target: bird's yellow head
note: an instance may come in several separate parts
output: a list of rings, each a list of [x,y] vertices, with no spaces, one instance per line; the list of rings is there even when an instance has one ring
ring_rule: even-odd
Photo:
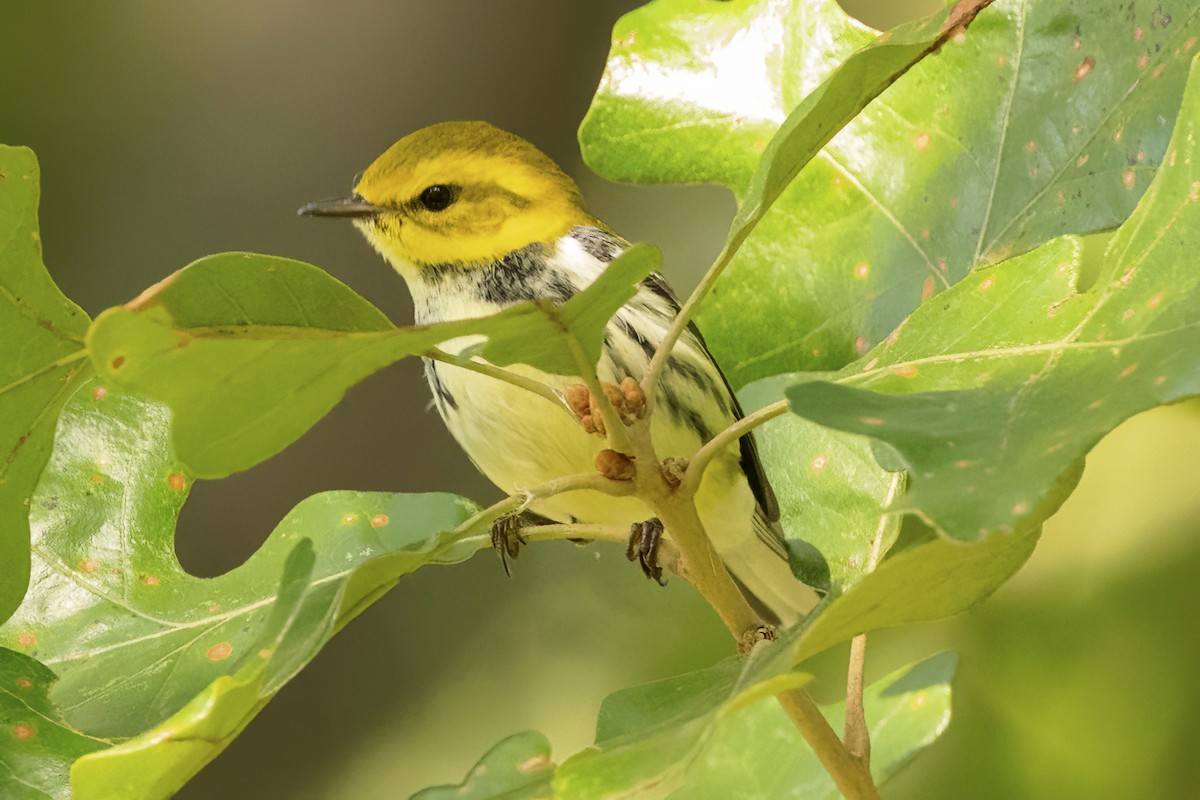
[[[485,122],[445,122],[421,129],[399,140],[368,167],[349,198],[312,202],[299,211],[305,215],[350,217],[378,251],[402,272],[433,264],[486,264],[534,242],[553,242],[577,225],[596,224],[584,209],[578,187],[549,157],[525,140]]]

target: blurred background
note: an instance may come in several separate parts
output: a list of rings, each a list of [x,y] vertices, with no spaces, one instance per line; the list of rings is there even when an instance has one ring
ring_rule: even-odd
[[[484,118],[533,140],[579,179],[594,212],[630,238],[662,245],[669,279],[686,291],[717,252],[734,206],[727,192],[713,187],[616,187],[586,173],[574,135],[601,73],[612,23],[636,0],[470,2],[224,0],[79,4],[0,2],[0,142],[33,146],[43,169],[41,220],[47,266],[66,293],[94,315],[204,254],[243,249],[293,257],[325,267],[403,324],[412,318],[403,284],[345,223],[296,218],[295,209],[308,200],[347,192],[353,176],[399,136],[433,121]],[[1190,735],[1200,707],[1196,578],[1200,573],[1200,412],[1182,405],[1133,419],[1096,448],[1079,491],[1050,523],[1038,552],[1021,574],[983,607],[957,620],[873,637],[876,671],[906,655],[953,647],[962,653],[954,722],[944,738],[886,789],[888,798],[1187,797],[1199,778]],[[554,544],[527,549],[510,580],[487,552],[464,565],[417,572],[346,629],[179,797],[368,799],[401,797],[432,783],[456,782],[486,748],[506,734],[533,727],[548,734],[562,757],[589,743],[599,702],[611,690],[713,663],[729,649],[722,627],[678,580],[663,590],[642,579],[617,549]],[[223,481],[197,484],[182,518],[177,547],[184,566],[198,575],[217,575],[243,562],[295,502],[326,489],[459,492],[484,503],[498,498],[427,409],[428,393],[416,362],[405,362],[367,380],[307,436],[271,462]],[[845,0],[846,9],[879,28],[932,9],[939,1]]]

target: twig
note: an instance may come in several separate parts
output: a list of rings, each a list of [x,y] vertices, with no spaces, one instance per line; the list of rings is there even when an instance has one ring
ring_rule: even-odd
[[[482,360],[473,358],[465,361],[439,348],[434,348],[423,353],[425,357],[485,375],[529,391],[553,402],[570,414],[570,410],[561,395],[548,385]]]
[[[870,753],[870,740],[863,701],[864,677],[866,650],[866,634],[859,634],[852,639],[850,652],[845,709],[845,744],[849,752],[865,769],[869,769]],[[881,554],[882,542],[890,521],[886,509],[892,505],[903,484],[904,473],[898,472],[893,474],[883,505],[885,511],[881,516],[864,567],[864,573],[874,572]]]
[[[790,406],[786,399],[771,404],[742,418],[718,434],[696,452],[689,461],[679,491],[686,496],[693,496],[698,490],[705,470],[711,461],[726,447],[736,442],[744,435],[758,426],[787,412]]]
[[[462,537],[479,526],[489,524],[506,515],[523,510],[535,501],[569,491],[588,489],[615,496],[625,496],[635,493],[632,482],[612,480],[596,473],[584,473],[551,480],[531,488],[517,492],[486,508],[482,509],[459,525],[454,531]]]
[[[808,692],[803,689],[794,689],[778,694],[777,699],[813,750],[843,795],[848,800],[880,800],[880,796],[868,769],[865,764],[854,758],[838,738]]]

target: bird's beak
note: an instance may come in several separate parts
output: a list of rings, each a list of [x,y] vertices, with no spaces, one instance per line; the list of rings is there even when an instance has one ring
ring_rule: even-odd
[[[388,210],[384,207],[378,206],[368,202],[361,195],[355,194],[348,197],[318,200],[307,204],[300,208],[297,213],[304,216],[315,216],[353,218],[365,218],[374,217]]]

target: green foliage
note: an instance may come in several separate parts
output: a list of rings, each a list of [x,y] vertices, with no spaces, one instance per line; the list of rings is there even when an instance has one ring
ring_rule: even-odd
[[[508,737],[496,745],[484,756],[459,785],[432,787],[418,793],[412,800],[481,800],[500,797],[510,800],[535,800],[548,796],[554,767],[550,759],[550,742],[542,735],[535,732],[526,732]]]
[[[523,303],[487,319],[397,328],[367,301],[318,268],[292,260],[245,253],[232,253],[203,258],[147,291],[131,304],[103,312],[88,333],[88,345],[98,374],[129,389],[158,398],[175,410],[174,439],[177,456],[199,477],[220,477],[248,468],[285,448],[332,408],[352,384],[397,360],[433,349],[439,343],[469,333],[489,336],[482,353],[501,367],[520,361],[562,375],[579,372],[570,345],[577,342],[591,365],[599,358],[604,324],[633,294],[635,285],[660,263],[657,249],[643,245],[627,252],[594,284],[558,308],[547,301]]]
[[[41,259],[41,244],[36,215],[39,193],[39,170],[31,150],[0,145],[0,284],[0,342],[6,343],[5,357],[0,360],[0,565],[0,621],[6,619],[20,602],[29,578],[29,532],[26,499],[32,492],[38,476],[49,455],[55,419],[64,400],[89,374],[83,342],[89,320],[86,315],[60,292],[47,273]]]
[[[470,556],[481,543],[453,532],[474,509],[457,496],[332,492],[308,498],[289,514],[250,560],[226,575],[206,580],[187,575],[174,558],[174,524],[192,479],[168,448],[169,412],[165,407],[88,383],[68,401],[59,420],[55,451],[32,499],[33,581],[22,605],[0,632],[4,691],[28,678],[45,693],[51,668],[58,679],[48,691],[56,713],[65,719],[57,741],[36,734],[4,744],[0,755],[5,761],[57,754],[59,774],[84,749],[96,750],[71,768],[76,798],[166,797],[224,748],[275,692],[314,656],[332,634],[403,575],[427,563],[452,563]]]
[[[722,261],[732,259],[700,313],[708,339],[754,409],[786,397],[794,411],[757,431],[788,535],[815,544],[830,564],[831,594],[800,624],[748,657],[611,695],[601,710],[595,746],[552,763],[547,739],[533,732],[504,739],[456,786],[433,787],[420,797],[594,797],[604,795],[836,797],[835,786],[774,698],[813,680],[805,661],[866,631],[942,618],[978,604],[1023,565],[1039,538],[1041,522],[1073,488],[1086,450],[1131,413],[1200,393],[1197,285],[1187,258],[1197,239],[1194,129],[1200,120],[1200,78],[1183,91],[1196,41],[1196,3],[1102,2],[1071,9],[1047,0],[962,3],[882,36],[850,21],[831,0],[657,0],[619,22],[604,80],[579,136],[589,164],[616,179],[722,182],[742,201]],[[654,248],[635,246],[570,301],[523,303],[487,319],[399,329],[364,299],[316,267],[281,258],[233,252],[200,260],[91,323],[57,291],[41,264],[36,230],[37,166],[27,149],[0,148],[0,336],[19,345],[0,365],[0,613],[17,608],[0,633],[0,788],[8,797],[165,798],[220,752],[332,635],[406,573],[467,558],[487,542],[469,519],[475,507],[454,495],[319,494],[298,504],[247,563],[215,579],[189,577],[174,558],[174,524],[194,477],[222,477],[276,454],[308,429],[358,380],[396,360],[466,335],[479,341],[462,355],[574,376],[597,362],[607,321],[660,260]],[[877,781],[885,779],[946,728],[953,656],[938,656],[892,674],[864,693]],[[1093,286],[1082,281],[1078,240],[1052,237],[1120,226]],[[892,552],[903,513],[915,513],[935,529]],[[824,713],[839,726],[845,711],[831,704]]]
[[[1059,234],[1088,232],[1114,226],[1127,217],[1164,154],[1197,36],[1195,3],[1142,0],[1063,4],[1054,0],[1001,0],[862,111],[804,170],[769,211],[722,278],[698,319],[734,386],[786,371],[840,368],[886,337],[923,300],[962,279],[976,265],[993,263]],[[597,99],[580,134],[590,167],[617,180],[718,182],[752,203],[760,155],[798,104],[855,51],[873,41],[874,34],[848,18],[833,0],[740,0],[718,6],[705,0],[657,0],[621,21]]]
[[[1192,243],[1200,239],[1200,186],[1193,165],[1197,156],[1195,137],[1200,120],[1200,81],[1192,80],[1165,160],[1136,211],[1111,240],[1094,286],[1080,287],[1080,246],[1072,239],[1055,240],[1024,256],[973,273],[934,303],[921,307],[890,338],[845,372],[838,382],[802,382],[787,392],[797,413],[829,426],[875,437],[896,450],[887,460],[911,475],[911,489],[893,508],[917,513],[954,538],[970,539],[992,530],[1009,531],[1050,514],[1065,494],[1053,491],[1058,477],[1121,421],[1142,410],[1200,393],[1200,293]]]

